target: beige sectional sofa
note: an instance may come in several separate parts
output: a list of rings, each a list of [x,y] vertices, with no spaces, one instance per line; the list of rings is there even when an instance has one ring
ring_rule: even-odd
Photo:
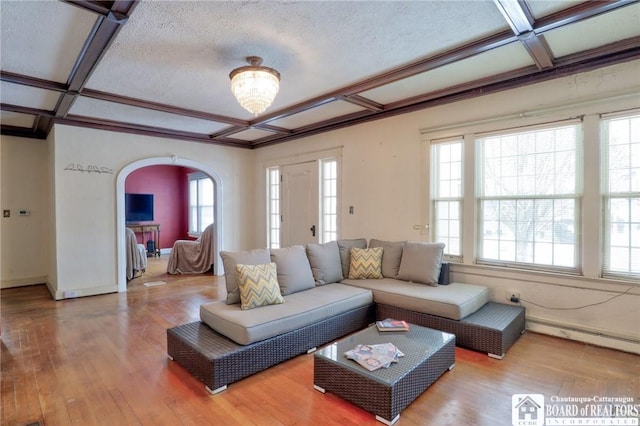
[[[168,352],[170,357],[184,366],[207,385],[212,392],[226,388],[227,384],[362,328],[376,320],[390,316],[455,334],[458,344],[489,353],[499,359],[524,330],[524,308],[490,302],[490,290],[484,286],[449,282],[448,265],[442,263],[443,245],[413,242],[353,239],[270,250],[264,249],[241,252],[221,252],[225,271],[227,299],[203,304],[200,309],[200,322],[168,329]],[[247,270],[256,275],[253,280],[238,272]]]
[[[214,302],[202,305],[200,309],[200,319],[214,330],[242,345],[247,345],[292,331],[303,326],[307,326],[359,307],[365,307],[373,304],[373,296],[371,291],[347,285],[337,283],[320,287],[316,287],[286,296],[286,303],[266,306],[246,311],[239,309],[239,304],[229,305],[219,302]]]

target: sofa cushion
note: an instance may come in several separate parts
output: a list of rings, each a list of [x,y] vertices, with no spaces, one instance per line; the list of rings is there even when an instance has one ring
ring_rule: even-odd
[[[236,265],[236,269],[238,277],[240,298],[242,311],[268,305],[284,303],[284,299],[280,292],[277,277],[276,264],[272,262],[268,264],[250,265],[246,265],[240,264]]]
[[[371,239],[369,243],[369,248],[379,247],[383,247],[382,264],[382,275],[386,278],[396,278],[398,275],[403,249],[405,245],[405,241],[400,241],[394,242]]]
[[[343,277],[349,277],[350,257],[350,248],[360,248],[362,249],[367,248],[367,241],[363,237],[358,239],[343,239],[337,241],[340,254],[342,271]]]
[[[215,330],[241,345],[246,345],[282,334],[335,316],[353,309],[372,304],[373,298],[370,290],[337,283],[333,283],[286,296],[286,303],[282,304],[265,306],[258,309],[242,311],[238,305],[228,305],[221,301],[203,304],[200,308],[200,316],[201,320]]]
[[[407,242],[404,246],[397,279],[425,284],[433,286],[437,286],[439,277],[444,247],[444,243],[429,243]]]
[[[383,249],[380,247],[366,249],[352,248],[351,250],[349,275],[349,279],[378,279],[383,278],[381,269]]]
[[[307,244],[306,251],[316,285],[323,285],[341,281],[344,277],[342,271],[339,249],[338,245],[336,241],[332,241],[322,244]]]
[[[277,276],[281,291],[283,296],[315,287],[315,283],[314,279],[304,246],[299,245],[277,249],[271,249],[270,253],[271,261],[277,263]]]
[[[225,280],[227,292],[226,304],[233,304],[240,303],[240,294],[238,288],[238,282],[236,268],[236,264],[246,264],[253,265],[270,263],[271,261],[269,251],[268,249],[255,249],[257,250],[232,252],[228,251],[221,251],[220,255],[222,259],[225,273]]]
[[[452,283],[446,286],[433,287],[401,280],[385,278],[380,280],[373,279],[369,280],[344,280],[342,283],[372,290],[374,295],[374,301],[377,303],[400,307],[404,309],[443,317],[455,320],[461,320],[477,311],[490,300],[490,291],[486,286],[458,283]]]

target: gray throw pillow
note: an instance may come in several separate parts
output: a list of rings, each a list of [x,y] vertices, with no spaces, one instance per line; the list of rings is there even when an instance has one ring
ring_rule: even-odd
[[[440,272],[443,253],[445,243],[428,243],[406,242],[403,251],[398,275],[397,279],[425,284],[432,286],[438,286],[438,281]]]
[[[308,244],[306,248],[307,256],[309,260],[316,285],[323,285],[338,282],[343,280],[343,276],[339,248],[336,241],[332,241],[322,244]]]
[[[358,239],[343,239],[337,241],[341,261],[341,265],[343,277],[348,277],[349,275],[350,261],[351,263],[350,250],[352,248],[358,248],[363,249],[367,248],[367,241],[363,237]]]
[[[371,239],[369,243],[369,248],[381,247],[383,248],[382,263],[382,275],[386,278],[397,278],[401,261],[403,249],[405,245],[405,241],[400,241],[394,242]]]
[[[235,304],[241,302],[238,286],[239,283],[236,270],[236,264],[252,265],[267,264],[271,262],[269,249],[257,249],[250,251],[241,251],[237,252],[221,251],[220,255],[222,259],[225,273],[225,278],[227,293],[226,304]]]
[[[277,279],[283,296],[315,287],[315,282],[306,252],[303,246],[298,245],[290,247],[277,249],[271,249],[271,261],[276,263],[277,267]]]

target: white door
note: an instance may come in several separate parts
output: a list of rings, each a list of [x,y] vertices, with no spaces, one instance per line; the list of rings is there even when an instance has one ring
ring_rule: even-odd
[[[282,222],[281,227],[282,247],[287,247],[293,245],[305,245],[309,243],[314,243],[319,241],[318,219],[319,215],[318,196],[318,176],[317,163],[314,161],[284,166],[282,168],[282,187],[281,191],[282,203]]]

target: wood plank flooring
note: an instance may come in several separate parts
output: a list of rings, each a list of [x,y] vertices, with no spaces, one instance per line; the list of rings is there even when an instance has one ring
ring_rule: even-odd
[[[1,290],[1,425],[27,425],[38,422],[47,425],[379,425],[374,416],[329,393],[321,394],[313,389],[313,355],[302,355],[229,386],[228,390],[214,396],[209,395],[200,382],[166,356],[166,328],[198,320],[200,304],[224,297],[224,280],[209,274],[190,276],[170,276],[165,273],[166,259],[149,259],[149,268],[145,274],[129,283],[128,292],[54,302],[44,285]],[[640,404],[640,356],[528,332],[510,350],[502,361],[491,359],[484,354],[456,348],[456,369],[446,373],[403,412],[397,425],[467,425],[482,426],[511,425],[512,393],[542,393],[548,401],[553,396],[617,396],[634,398],[635,404]],[[165,285],[146,287],[144,282],[165,281]]]

